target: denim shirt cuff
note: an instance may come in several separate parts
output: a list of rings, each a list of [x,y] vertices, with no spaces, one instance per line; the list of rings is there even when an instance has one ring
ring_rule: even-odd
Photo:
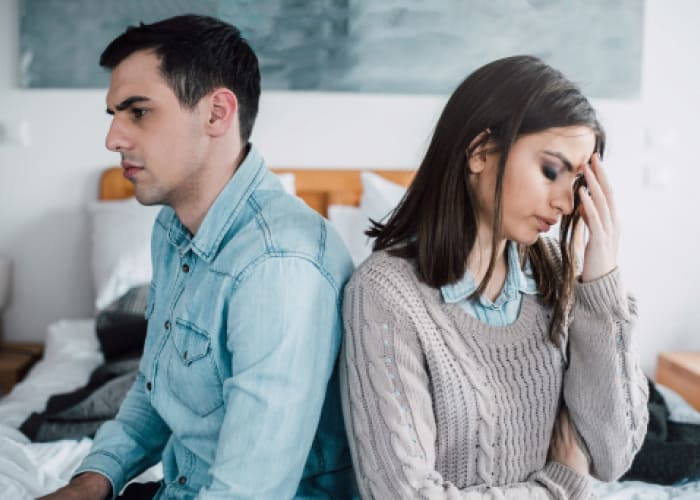
[[[112,499],[116,498],[124,487],[126,482],[125,478],[124,469],[118,459],[113,455],[107,452],[101,451],[96,451],[88,455],[76,471],[74,472],[73,477],[85,472],[95,472],[105,476],[107,480],[111,483],[112,489]]]

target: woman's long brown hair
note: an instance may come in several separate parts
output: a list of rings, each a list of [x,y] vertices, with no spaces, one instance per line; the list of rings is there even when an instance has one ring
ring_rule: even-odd
[[[590,103],[575,84],[539,59],[531,56],[515,56],[494,61],[480,68],[466,78],[449,99],[436,125],[432,139],[414,180],[400,203],[385,223],[372,220],[367,235],[375,238],[373,250],[386,250],[393,255],[415,260],[420,278],[428,285],[437,288],[460,280],[465,273],[467,259],[474,246],[477,234],[477,217],[469,180],[470,173],[468,158],[476,149],[489,143],[500,154],[496,182],[492,248],[496,247],[501,231],[503,178],[510,148],[519,137],[551,128],[581,125],[590,127],[596,136],[596,151],[602,156],[605,145],[605,134]],[[560,229],[561,267],[551,257],[542,239],[520,251],[524,258],[529,260],[544,304],[553,307],[554,314],[550,327],[550,338],[558,345],[572,295],[575,276],[573,234],[579,221],[578,196],[574,196],[574,212],[562,218]],[[492,276],[497,260],[493,251],[487,271],[473,296],[482,294]]]

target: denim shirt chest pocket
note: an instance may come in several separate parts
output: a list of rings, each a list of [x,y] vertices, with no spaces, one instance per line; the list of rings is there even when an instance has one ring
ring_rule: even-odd
[[[223,404],[222,380],[213,355],[210,337],[208,333],[191,322],[177,317],[170,339],[170,358],[167,365],[168,384],[174,397],[198,416],[207,416]]]

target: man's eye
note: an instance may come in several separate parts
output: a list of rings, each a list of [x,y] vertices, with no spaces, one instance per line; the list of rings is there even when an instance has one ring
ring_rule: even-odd
[[[144,117],[147,112],[147,110],[142,108],[132,108],[131,111],[132,116],[136,119],[139,119]]]
[[[557,177],[558,173],[556,168],[552,167],[553,166],[544,165],[542,168],[542,172],[545,177],[551,181],[555,181]]]

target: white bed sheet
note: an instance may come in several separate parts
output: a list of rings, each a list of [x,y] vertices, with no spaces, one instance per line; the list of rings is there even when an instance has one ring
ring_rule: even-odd
[[[48,329],[43,358],[35,364],[23,381],[15,386],[11,392],[0,401],[0,423],[17,428],[32,412],[42,411],[51,395],[72,391],[86,384],[92,371],[104,361],[94,330],[94,320],[87,320],[62,320],[49,326]]]
[[[0,498],[23,500],[32,499],[50,492],[66,484],[90,449],[93,440],[86,438],[79,440],[64,440],[46,443],[33,443],[17,429],[32,412],[43,411],[50,396],[74,390],[86,384],[92,371],[104,361],[95,333],[94,319],[83,320],[62,320],[48,327],[44,356],[31,370],[23,381],[15,386],[9,394],[0,400],[0,492]],[[135,481],[153,481],[162,477],[162,468],[158,465],[143,473]]]
[[[94,320],[63,320],[51,325],[48,330],[44,356],[31,370],[23,382],[16,385],[12,392],[0,400],[0,497],[22,500],[35,498],[52,491],[64,485],[89,451],[92,443],[92,439],[66,440],[48,443],[31,443],[17,428],[32,412],[42,411],[51,395],[71,391],[84,385],[92,372],[103,360],[94,331]],[[666,487],[640,482],[595,483],[595,494],[603,500],[700,500],[700,480],[681,486]],[[700,424],[700,413],[694,410],[679,396],[669,389],[659,386],[668,405],[673,420]],[[162,478],[162,468],[157,464],[134,480],[139,481],[153,481]]]

